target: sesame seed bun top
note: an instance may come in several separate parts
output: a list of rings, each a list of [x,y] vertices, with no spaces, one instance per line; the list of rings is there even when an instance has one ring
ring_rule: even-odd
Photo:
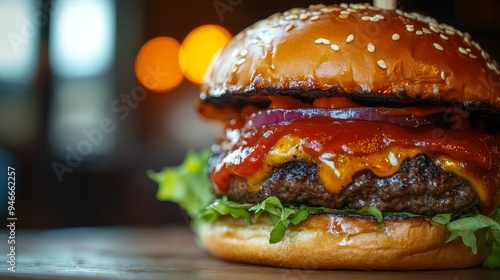
[[[258,22],[239,33],[230,41],[213,63],[201,88],[200,102],[220,105],[267,101],[269,95],[279,94],[311,99],[326,96],[348,96],[359,99],[388,101],[405,104],[460,105],[498,114],[500,107],[500,67],[469,35],[448,25],[438,23],[435,19],[415,13],[408,13],[398,10],[384,10],[364,4],[348,5],[343,4],[330,6],[318,5],[302,9],[296,8],[283,13],[278,13]]]

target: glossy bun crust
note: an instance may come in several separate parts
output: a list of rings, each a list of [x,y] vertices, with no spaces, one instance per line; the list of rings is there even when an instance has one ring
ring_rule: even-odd
[[[478,241],[478,252],[475,256],[460,238],[446,244],[449,234],[444,227],[430,221],[426,218],[387,219],[385,228],[378,229],[378,222],[372,219],[328,214],[311,216],[297,226],[290,226],[283,241],[275,244],[269,244],[269,233],[273,224],[268,216],[261,216],[251,227],[243,220],[230,217],[222,217],[212,224],[202,224],[199,233],[200,241],[208,252],[220,258],[231,261],[295,268],[310,269],[390,270],[418,270],[466,268],[480,265],[491,251],[486,243],[484,233],[476,234]]]
[[[303,9],[295,9],[282,13],[278,13],[258,22],[239,33],[231,40],[212,64],[212,68],[205,78],[200,98],[201,103],[212,103],[218,105],[266,101],[269,95],[280,94],[312,99],[324,96],[348,96],[360,99],[408,104],[458,105],[495,113],[500,107],[500,67],[470,36],[448,25],[438,23],[435,19],[415,13],[408,13],[398,10],[383,10],[366,5],[343,5],[328,6],[318,5]]]

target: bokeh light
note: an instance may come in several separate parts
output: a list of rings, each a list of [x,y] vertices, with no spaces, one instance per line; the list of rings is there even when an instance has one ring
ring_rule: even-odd
[[[5,82],[14,84],[17,86],[25,84],[32,81],[36,75],[39,55],[40,33],[39,27],[42,24],[35,23],[31,23],[28,19],[37,12],[37,4],[30,0],[18,1],[0,0],[0,83]]]
[[[50,30],[49,43],[49,62],[52,69],[59,77],[70,78],[78,78],[98,76],[106,72],[112,66],[114,61],[115,39],[116,3],[112,0],[65,0],[58,3],[60,11],[50,15],[51,17],[49,26]]]
[[[169,37],[157,37],[144,44],[137,55],[135,63],[135,72],[138,79],[141,84],[150,90],[155,91],[166,91],[174,88],[182,82],[183,78],[183,74],[179,66],[178,58],[179,56],[180,44],[176,39]]]
[[[223,27],[216,25],[204,25],[195,29],[188,34],[182,43],[179,55],[179,64],[186,78],[190,81],[196,84],[201,84],[205,73],[214,55],[225,46],[231,37],[231,34]]]

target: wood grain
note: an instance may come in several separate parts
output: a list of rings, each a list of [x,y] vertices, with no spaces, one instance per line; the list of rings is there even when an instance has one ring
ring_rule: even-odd
[[[0,279],[172,279],[257,279],[261,280],[272,279],[294,280],[317,279],[371,279],[375,280],[398,279],[452,279],[456,280],[477,279],[500,279],[500,271],[489,270],[481,268],[465,270],[409,272],[327,271],[289,269],[224,262],[210,256],[197,247],[194,235],[187,227],[141,228],[114,227],[104,227],[100,228],[75,228],[33,231],[18,231],[16,243],[16,273],[8,272],[5,260],[5,243],[0,245],[2,251],[0,269]]]

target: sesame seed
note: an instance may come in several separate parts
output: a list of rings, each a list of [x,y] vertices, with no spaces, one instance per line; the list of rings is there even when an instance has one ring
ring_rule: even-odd
[[[488,62],[486,63],[487,67],[491,70],[495,70],[494,69],[493,67],[494,67],[492,63]]]
[[[354,40],[354,36],[355,35],[351,34],[346,38],[346,43],[349,43],[353,41]]]
[[[304,20],[308,18],[309,16],[309,14],[307,13],[303,13],[301,14],[300,14],[299,18],[300,20]]]
[[[326,39],[322,38],[319,38],[314,41],[316,44],[330,44],[330,41]]]
[[[490,58],[488,53],[486,53],[483,49],[481,52],[482,57],[486,60],[488,60]]]
[[[483,50],[482,49],[479,43],[475,42],[474,45],[475,48],[479,51]]]
[[[415,19],[415,15],[413,15],[407,12],[404,12],[403,15],[408,18],[411,19]]]
[[[286,16],[290,15],[291,14],[295,14],[299,12],[299,9],[295,8],[294,9],[287,11],[286,10],[283,14]]]
[[[287,31],[287,32],[291,30],[292,28],[293,30],[294,25],[293,24],[289,24],[285,27],[285,31]]]
[[[326,7],[324,4],[317,4],[315,5],[310,5],[309,8],[313,9],[317,9],[315,10],[320,9]]]
[[[437,49],[441,51],[445,50],[444,49],[442,46],[437,43],[433,43],[433,46]]]
[[[354,7],[359,10],[366,10],[367,8],[368,7],[363,4],[353,4],[353,8]]]
[[[378,66],[382,69],[387,69],[387,65],[385,61],[383,60],[378,60],[377,62]]]
[[[298,19],[298,16],[295,14],[290,14],[292,15],[284,16],[286,17],[283,19],[288,20]]]
[[[330,46],[332,50],[336,51],[340,50],[340,47],[339,46],[335,44],[331,44]]]
[[[446,75],[444,71],[441,71],[440,74],[440,76],[443,81],[446,80]]]
[[[325,13],[330,13],[334,11],[334,9],[330,7],[325,7],[319,10]]]
[[[372,22],[378,22],[380,19],[377,17],[371,17],[370,20]]]
[[[376,13],[375,17],[381,19],[382,20],[386,18],[382,15],[378,14],[377,15]]]
[[[368,51],[373,53],[375,50],[375,46],[371,43],[370,42],[367,46],[367,49]]]
[[[440,33],[440,37],[444,40],[448,40],[450,38],[446,36],[447,35],[441,34]]]
[[[239,53],[238,49],[234,49],[231,54],[233,56],[231,57],[236,57]]]
[[[414,25],[406,25],[406,30],[409,32],[413,32],[414,30]]]
[[[417,14],[415,15],[417,19],[417,20],[421,22],[428,23],[430,20],[430,18],[422,15],[421,14]]]
[[[244,57],[248,54],[248,50],[246,49],[242,49],[239,54],[243,57]]]
[[[236,64],[238,66],[243,64],[246,60],[246,58],[242,58],[238,60]]]
[[[469,54],[468,53],[463,47],[459,47],[458,49],[460,53],[464,54],[465,55]]]
[[[416,35],[420,35],[418,36],[423,35],[423,31],[419,30],[417,30],[416,33]]]
[[[349,7],[356,9],[361,9],[363,10],[367,8],[362,4],[358,4],[352,3],[348,5],[351,6]]]
[[[403,15],[404,14],[402,10],[398,9],[395,10],[398,15]]]
[[[477,56],[471,53],[469,53],[469,57],[473,59],[476,59],[477,57]]]
[[[424,16],[426,17],[421,17],[419,20],[422,22],[427,23],[427,24],[432,21],[433,18],[429,16]]]
[[[348,15],[341,14],[340,13],[339,18],[344,19],[346,19],[350,16]]]
[[[237,71],[239,67],[238,66],[234,66],[236,67],[233,67],[232,71],[233,73],[237,72]]]
[[[495,59],[494,61],[493,59],[492,63],[490,63],[492,69],[490,70],[492,70],[498,75],[500,75],[500,69],[499,71],[498,67],[499,69],[498,64]]]
[[[400,35],[398,33],[394,33],[392,36],[392,40],[394,41],[398,41],[400,39]]]
[[[344,10],[339,12],[341,13],[339,14],[348,15],[350,14],[350,11],[346,10]]]
[[[445,33],[449,35],[455,35],[455,32],[454,31],[449,29],[445,29]]]
[[[360,18],[364,21],[368,21],[372,18],[369,16],[363,16]]]
[[[340,6],[341,7],[345,9],[347,9],[349,7],[347,3],[341,3]]]
[[[464,42],[468,45],[469,45],[470,47],[471,43],[470,41],[471,41],[470,38],[471,37],[465,36],[464,38]]]
[[[440,33],[441,32],[438,27],[431,25],[429,25],[429,27],[432,31],[436,33]]]
[[[466,50],[469,54],[471,52],[471,48],[466,48]]]
[[[452,26],[447,24],[443,24],[443,26],[444,26],[446,30],[451,30],[449,31],[455,32],[456,29]]]
[[[425,28],[422,28],[422,31],[426,34],[432,34],[432,33],[429,29]]]
[[[319,19],[319,15],[315,15],[311,17],[310,20],[314,21]]]
[[[276,27],[280,26],[280,22],[279,22],[276,20],[272,20],[268,21],[270,27]]]

